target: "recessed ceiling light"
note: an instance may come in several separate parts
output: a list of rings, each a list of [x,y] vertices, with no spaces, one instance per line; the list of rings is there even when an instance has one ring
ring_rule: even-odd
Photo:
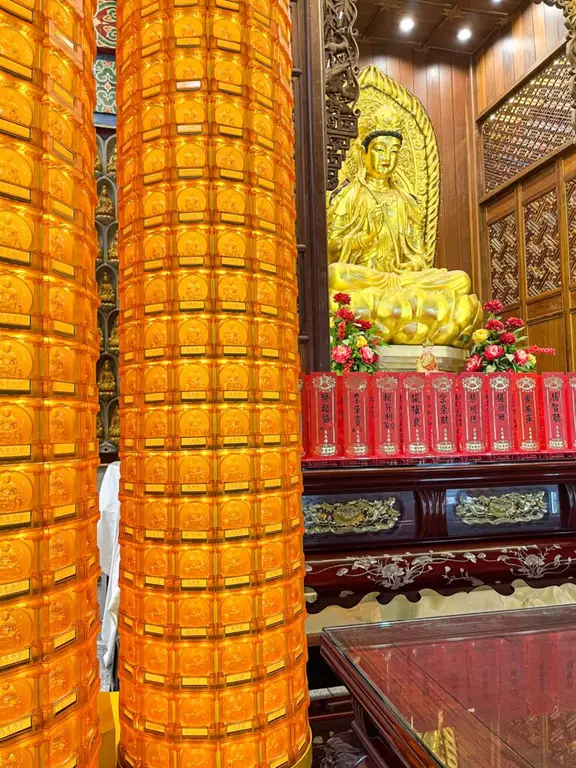
[[[461,42],[465,42],[469,40],[472,36],[472,32],[469,27],[465,27],[461,29],[460,29],[457,34],[457,39]]]
[[[404,17],[400,22],[399,26],[401,31],[406,33],[411,31],[415,25],[414,19],[411,17]]]

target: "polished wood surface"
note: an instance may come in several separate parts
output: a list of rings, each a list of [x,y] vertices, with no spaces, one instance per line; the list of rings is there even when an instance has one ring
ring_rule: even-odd
[[[438,141],[441,164],[441,186],[438,246],[435,266],[452,270],[461,269],[471,274],[472,268],[467,134],[471,117],[470,110],[470,83],[467,57],[431,52],[426,54],[400,47],[360,43],[360,68],[371,64],[375,65],[414,94],[422,103],[432,122]]]
[[[566,33],[562,11],[554,6],[549,6],[544,4],[528,3],[522,12],[508,25],[495,36],[476,57],[475,78],[476,116],[488,109],[518,83],[550,54],[565,39]]]

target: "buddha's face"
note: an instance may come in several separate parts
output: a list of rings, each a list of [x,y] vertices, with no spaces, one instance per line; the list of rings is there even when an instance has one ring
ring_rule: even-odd
[[[401,146],[401,141],[397,137],[391,136],[376,136],[370,143],[365,156],[365,160],[367,175],[373,178],[380,179],[386,179],[391,176],[395,169],[397,164],[398,156]]]

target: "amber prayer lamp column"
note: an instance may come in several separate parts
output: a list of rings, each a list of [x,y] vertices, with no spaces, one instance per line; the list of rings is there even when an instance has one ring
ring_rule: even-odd
[[[283,0],[217,0],[209,5],[195,0],[130,0],[120,3],[118,60],[121,304],[121,604],[120,608],[121,760],[124,766],[155,768],[278,768],[295,764],[309,754],[304,617],[296,298],[294,179],[289,8]]]
[[[96,639],[98,629],[97,580],[98,576],[96,468],[99,462],[95,428],[97,393],[94,379],[98,345],[96,329],[97,293],[92,271],[97,251],[93,220],[96,197],[93,173],[95,138],[92,117],[96,97],[92,70],[95,48],[92,18],[96,5],[90,0],[0,0],[0,766],[96,768],[99,744],[97,706],[99,687]]]

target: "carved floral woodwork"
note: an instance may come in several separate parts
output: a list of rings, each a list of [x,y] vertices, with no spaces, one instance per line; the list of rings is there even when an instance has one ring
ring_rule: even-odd
[[[355,105],[359,92],[359,87],[357,78],[359,53],[354,26],[357,16],[356,0],[324,0],[325,94],[326,102],[327,190],[334,190],[338,185],[338,173],[342,165],[351,142],[357,136],[358,124],[358,116]]]
[[[507,546],[494,547],[480,544],[466,549],[457,543],[450,549],[390,552],[379,551],[369,555],[344,557],[321,555],[306,558],[307,584],[317,595],[315,600],[308,602],[308,613],[316,613],[333,604],[349,607],[356,605],[366,594],[378,590],[380,602],[388,602],[398,593],[418,594],[422,589],[434,589],[448,594],[469,590],[486,584],[505,594],[513,592],[512,581],[520,579],[536,584],[562,583],[573,578],[576,561],[576,539],[572,538],[561,543],[555,542],[548,545],[526,544],[516,541]]]
[[[469,525],[506,525],[541,520],[545,517],[549,509],[545,491],[536,491],[531,493],[509,493],[498,496],[492,495],[482,495],[470,496],[463,494],[458,498],[455,509],[456,516],[465,523]]]
[[[304,521],[306,534],[314,534],[375,533],[393,529],[401,515],[401,511],[395,507],[396,499],[394,496],[376,500],[359,499],[345,502],[337,502],[331,503],[325,502],[310,504],[304,501],[303,506]]]
[[[518,303],[520,299],[518,256],[518,243],[515,213],[513,212],[489,225],[490,268],[491,284],[491,297],[500,301],[504,307]]]

